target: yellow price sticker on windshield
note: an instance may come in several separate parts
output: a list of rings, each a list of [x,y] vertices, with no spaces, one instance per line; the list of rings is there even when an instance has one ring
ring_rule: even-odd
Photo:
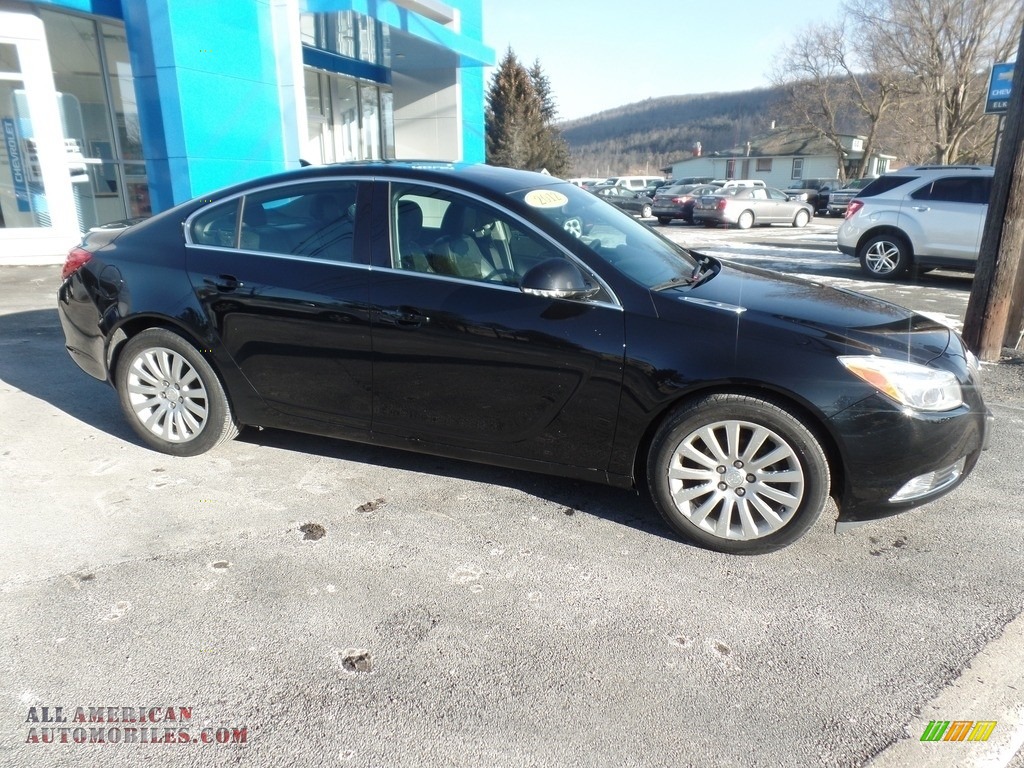
[[[541,208],[557,208],[567,204],[569,201],[565,195],[559,192],[551,190],[531,190],[524,198],[526,203],[532,207]]]

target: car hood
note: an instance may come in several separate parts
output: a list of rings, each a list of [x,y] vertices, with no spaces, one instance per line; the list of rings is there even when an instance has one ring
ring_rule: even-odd
[[[736,316],[739,330],[747,323],[778,326],[816,336],[841,352],[877,354],[928,363],[942,355],[949,344],[951,332],[945,325],[900,306],[855,292],[757,268],[720,262],[721,268],[718,274],[694,288],[684,287],[663,292],[679,303],[699,306],[713,312],[731,313]]]

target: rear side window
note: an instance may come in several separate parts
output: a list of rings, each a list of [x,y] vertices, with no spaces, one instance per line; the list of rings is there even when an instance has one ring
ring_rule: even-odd
[[[239,199],[237,198],[227,203],[216,206],[202,213],[193,220],[191,227],[191,242],[201,245],[232,248],[236,246],[236,228]]]
[[[958,176],[936,179],[917,190],[910,196],[916,200],[926,200],[965,203],[984,204],[988,203],[991,184],[991,178],[974,176]]]
[[[920,177],[912,176],[881,176],[870,183],[861,190],[857,195],[858,198],[873,197],[890,191],[898,187],[917,180]]]

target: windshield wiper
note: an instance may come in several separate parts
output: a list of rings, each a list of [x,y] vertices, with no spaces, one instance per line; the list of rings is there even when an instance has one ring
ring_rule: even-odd
[[[701,257],[697,261],[692,272],[688,277],[678,276],[669,279],[652,287],[652,291],[660,291],[686,284],[692,287],[697,285],[713,274],[714,270],[711,265],[711,259],[708,257]]]

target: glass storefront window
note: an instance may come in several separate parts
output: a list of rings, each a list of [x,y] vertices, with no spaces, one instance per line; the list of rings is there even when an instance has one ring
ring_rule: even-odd
[[[55,85],[59,94],[64,132],[69,153],[81,155],[84,173],[72,172],[73,192],[80,226],[83,230],[114,220],[151,214],[148,185],[143,158],[138,113],[124,27],[119,24],[42,10]]]
[[[335,153],[337,161],[356,160],[361,159],[359,149],[359,116],[357,87],[355,81],[348,78],[330,77],[332,100],[334,109],[333,124],[335,142]]]
[[[379,90],[375,85],[361,84],[359,90],[360,100],[362,107],[362,147],[364,156],[371,158],[381,158],[381,136],[379,98]]]
[[[0,152],[0,228],[29,227],[48,227],[52,224],[35,143],[35,135],[22,78],[17,46],[12,43],[0,43],[0,134],[2,141]]]
[[[386,26],[380,24],[371,17],[351,11],[340,11],[333,13],[318,14],[304,13],[300,15],[300,39],[303,44],[353,59],[370,63],[388,65],[383,57],[387,41]]]
[[[376,159],[394,156],[393,95],[389,89],[343,76],[307,69],[304,74],[308,132],[304,149],[304,159],[314,162],[327,163],[353,160]]]

